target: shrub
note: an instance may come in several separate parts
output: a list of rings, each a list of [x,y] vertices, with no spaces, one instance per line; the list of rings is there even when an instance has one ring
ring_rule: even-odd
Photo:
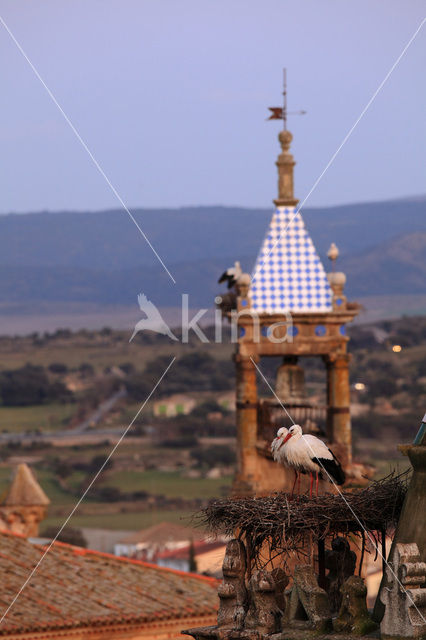
[[[13,370],[7,370],[0,374],[0,393],[1,403],[6,406],[27,406],[43,404],[53,400],[58,401],[62,401],[69,400],[73,395],[62,382],[58,381],[51,383],[43,367],[28,364],[23,367]]]
[[[236,455],[234,450],[225,445],[213,445],[207,448],[201,447],[192,449],[190,453],[191,457],[196,461],[199,466],[206,466],[210,468],[219,464],[228,465],[235,463],[236,459]]]
[[[71,527],[64,527],[61,532],[57,535],[60,528],[53,526],[47,526],[40,534],[40,536],[45,538],[52,539],[57,539],[58,541],[77,546],[87,548],[87,541],[84,536],[81,530],[77,528]]]
[[[57,362],[52,362],[48,367],[49,371],[53,373],[60,374],[62,374],[67,373],[68,369],[67,365],[63,363]]]

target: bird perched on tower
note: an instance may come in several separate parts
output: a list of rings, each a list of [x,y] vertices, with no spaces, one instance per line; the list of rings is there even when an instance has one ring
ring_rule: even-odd
[[[315,436],[303,433],[300,425],[294,425],[289,429],[282,428],[278,430],[277,435],[270,447],[275,460],[294,469],[295,473],[295,480],[292,493],[298,478],[300,483],[300,473],[310,473],[310,496],[312,497],[313,476],[314,472],[316,476],[316,495],[318,495],[318,479],[324,477],[331,482],[341,486],[345,481],[345,474],[339,461],[325,443]]]
[[[221,276],[218,281],[219,284],[226,281],[227,283],[228,289],[232,288],[236,283],[238,279],[242,274],[242,270],[240,264],[240,262],[236,261],[233,267],[228,268]]]

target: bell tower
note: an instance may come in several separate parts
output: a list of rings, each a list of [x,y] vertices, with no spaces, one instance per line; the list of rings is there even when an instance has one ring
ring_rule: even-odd
[[[352,466],[352,446],[351,437],[348,339],[345,326],[359,313],[359,304],[348,302],[343,292],[347,276],[334,270],[334,265],[338,254],[337,247],[331,246],[329,253],[333,266],[332,272],[327,274],[311,239],[294,196],[294,159],[290,151],[292,135],[286,128],[286,99],[283,109],[273,108],[271,119],[284,119],[284,128],[278,135],[281,148],[276,164],[278,171],[278,196],[274,201],[275,209],[251,275],[243,273],[236,285],[236,309],[226,313],[237,325],[238,339],[234,356],[236,371],[237,451],[238,468],[234,484],[235,494],[264,494],[276,490],[290,490],[294,475],[273,461],[270,452],[270,444],[280,426],[291,426],[293,420],[301,425],[305,432],[316,433],[328,443],[339,458],[350,479]],[[306,357],[315,357],[321,362],[326,374],[325,403],[310,402],[306,393],[304,361]],[[281,359],[273,386],[274,397],[268,391],[262,371],[262,358],[277,357]],[[262,397],[260,390],[266,393],[268,397]]]

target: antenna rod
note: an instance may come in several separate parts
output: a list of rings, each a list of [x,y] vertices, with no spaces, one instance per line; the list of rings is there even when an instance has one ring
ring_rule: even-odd
[[[286,68],[284,68],[283,71],[283,120],[284,130],[287,130],[287,89],[286,72]]]

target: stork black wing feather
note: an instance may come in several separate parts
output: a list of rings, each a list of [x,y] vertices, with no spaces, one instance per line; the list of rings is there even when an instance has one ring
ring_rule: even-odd
[[[346,477],[344,472],[340,464],[334,456],[333,457],[334,459],[319,458],[317,457],[311,459],[316,464],[323,470],[325,470],[330,477],[337,483],[335,484],[342,485],[345,481]]]
[[[228,275],[228,289],[230,289],[236,284],[236,280],[233,276],[229,277]]]
[[[227,273],[227,271],[225,271],[221,276],[218,281],[219,284],[226,281],[229,277]]]

